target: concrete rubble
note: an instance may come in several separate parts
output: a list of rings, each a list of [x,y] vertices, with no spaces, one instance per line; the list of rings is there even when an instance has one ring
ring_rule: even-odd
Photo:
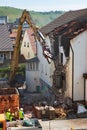
[[[57,118],[55,119],[74,119],[87,117],[87,110],[85,106],[85,105],[73,102],[72,103],[72,99],[69,97],[65,97],[55,100],[55,98],[51,98],[55,96],[53,95],[54,96],[50,95],[52,96],[48,98],[50,99],[48,99],[41,94],[43,93],[30,93],[25,89],[27,88],[18,88],[19,96],[20,107],[23,107],[24,109],[26,119],[27,118],[29,118],[36,117],[35,112],[34,106],[38,106],[36,107],[39,108],[39,111],[41,107],[42,111],[45,110],[46,113],[48,113],[47,110],[47,108],[53,107],[53,108],[55,112],[56,113],[52,115],[56,115],[52,117],[54,118],[53,119]],[[41,118],[45,117],[44,118],[48,117],[50,119],[48,116],[44,116],[42,117],[41,115],[43,114],[39,114],[40,116],[40,118]],[[48,115],[50,116],[49,113]],[[54,100],[51,100],[52,99]]]
[[[86,118],[87,116],[87,110],[85,105],[78,103],[76,103],[72,102],[71,98],[69,97],[64,98],[60,100],[56,100],[49,102],[48,101],[50,100],[46,100],[46,98],[40,93],[30,93],[25,89],[18,89],[19,94],[20,106],[24,108],[25,120],[27,119],[38,118],[38,119],[40,122],[43,129],[44,130],[51,130],[49,129],[58,130],[79,130],[79,128],[81,128],[80,130],[87,130],[86,128],[87,128],[86,124],[87,120]],[[80,122],[84,123],[79,127],[78,123],[82,123]],[[81,120],[85,117],[84,122],[85,120],[85,123]],[[42,123],[47,123],[47,126]],[[47,120],[47,122],[43,121],[46,120]],[[71,124],[71,125],[69,124],[70,122]],[[63,125],[61,124],[64,123]]]
[[[52,118],[55,119],[53,118],[59,119],[76,119],[80,117],[80,115],[82,115],[82,113],[79,113],[79,117],[78,114],[78,103],[76,103],[72,102],[71,98],[69,97],[64,98],[64,99],[59,100],[55,100],[51,102],[51,105],[50,102],[46,102],[50,100],[45,100],[47,99],[43,96],[42,95],[41,93],[30,93],[25,90],[21,89],[20,91],[19,89],[20,97],[20,102],[22,107],[24,108],[25,112],[25,117],[30,117],[28,118],[35,117],[36,117],[34,109],[35,110],[33,106],[37,106],[39,109],[40,112],[40,108],[45,108],[47,105],[48,109],[50,105],[51,106],[54,108],[55,112],[55,117]],[[39,116],[37,116],[37,117],[42,118],[40,113],[39,111]],[[87,117],[86,115],[81,117],[84,117],[82,118]]]

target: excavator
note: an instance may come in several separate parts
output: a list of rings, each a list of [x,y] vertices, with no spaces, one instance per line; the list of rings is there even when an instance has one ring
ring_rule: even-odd
[[[11,70],[10,72],[9,83],[12,88],[12,84],[17,71],[18,70],[19,56],[20,52],[19,54],[21,43],[22,27],[23,23],[26,21],[30,26],[33,30],[34,32],[35,40],[41,41],[39,42],[41,43],[44,57],[47,59],[48,63],[50,63],[50,60],[54,60],[55,61],[54,55],[52,54],[48,46],[47,45],[45,38],[41,32],[40,33],[39,28],[36,28],[38,27],[34,25],[36,24],[34,24],[28,11],[24,10],[21,17],[20,18],[18,26],[18,30],[17,34],[16,41],[13,54],[13,58],[11,64]],[[0,130],[6,130],[7,128],[6,121],[4,113],[2,114],[0,114]],[[57,90],[56,90],[54,88],[53,93],[54,91],[55,90],[55,93],[57,93]],[[54,74],[54,78],[56,77]],[[11,127],[10,130],[12,130]],[[38,129],[40,130],[39,127]]]
[[[36,40],[42,41],[39,43],[41,43],[44,57],[47,59],[48,63],[50,63],[50,60],[53,59],[54,56],[53,55],[50,51],[46,43],[45,37],[43,35],[40,31],[38,27],[33,23],[30,13],[26,10],[24,10],[21,17],[20,17],[19,21],[17,34],[16,41],[13,54],[13,58],[11,64],[11,69],[9,79],[9,83],[11,86],[14,79],[16,73],[18,69],[19,54],[21,44],[20,39],[21,41],[22,30],[22,26],[24,22],[27,22],[29,24],[30,28],[32,28],[34,32],[35,41]]]
[[[16,41],[13,54],[13,58],[11,64],[11,69],[9,78],[9,82],[10,86],[12,85],[14,78],[18,69],[19,56],[20,52],[19,54],[21,43],[22,27],[23,23],[26,21],[33,30],[34,32],[35,40],[41,41],[39,42],[41,43],[44,57],[47,59],[47,60],[49,64],[51,59],[55,61],[54,55],[52,54],[49,48],[46,43],[45,37],[43,35],[40,31],[38,27],[34,24],[28,11],[24,10],[21,17],[20,17],[18,26],[18,30],[17,34]],[[0,114],[0,130],[4,130],[8,129],[5,127],[7,127],[6,125],[6,121],[4,113],[2,114]],[[55,79],[55,74],[54,77]],[[56,93],[56,90],[55,91]]]

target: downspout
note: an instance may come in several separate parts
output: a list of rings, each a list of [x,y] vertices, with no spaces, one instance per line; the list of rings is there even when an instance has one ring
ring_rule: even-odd
[[[70,43],[70,47],[72,52],[72,102],[74,98],[74,94],[73,96],[74,92],[74,52],[72,47]]]

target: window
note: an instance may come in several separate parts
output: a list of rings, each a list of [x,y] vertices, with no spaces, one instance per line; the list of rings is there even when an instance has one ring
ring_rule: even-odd
[[[34,70],[35,71],[36,70],[37,72],[38,68],[38,63],[31,62],[33,63],[28,63],[27,69],[30,70]]]
[[[26,42],[24,42],[24,47],[26,47]]]
[[[33,64],[33,70],[35,70],[35,63],[31,63]]]
[[[3,57],[3,55],[2,53],[0,57]]]
[[[61,64],[63,64],[63,53],[61,53]]]
[[[0,122],[0,128],[3,128],[3,124],[4,123]]]
[[[29,47],[29,42],[27,42],[27,47]]]
[[[4,60],[6,60],[6,54],[4,54]]]

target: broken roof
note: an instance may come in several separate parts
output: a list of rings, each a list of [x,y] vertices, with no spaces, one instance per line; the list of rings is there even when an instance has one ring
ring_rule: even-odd
[[[53,21],[48,24],[40,29],[42,33],[47,35],[48,34],[55,30],[55,29],[65,25],[66,27],[67,25],[66,24],[76,19],[80,19],[79,18],[81,19],[82,16],[82,18],[87,16],[87,8],[85,9],[73,11],[70,11],[65,13],[59,17],[57,18]]]
[[[0,25],[0,51],[13,51],[12,41],[11,41],[8,30],[6,25]]]

